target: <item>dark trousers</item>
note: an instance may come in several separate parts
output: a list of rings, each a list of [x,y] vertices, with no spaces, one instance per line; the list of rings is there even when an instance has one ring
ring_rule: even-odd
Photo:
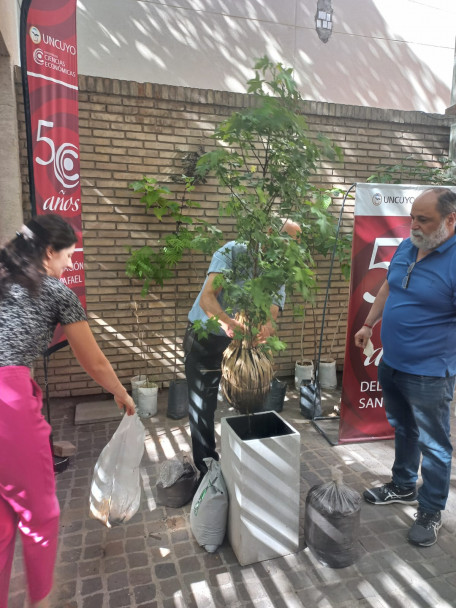
[[[194,463],[203,476],[208,471],[203,459],[210,457],[218,461],[219,457],[216,451],[214,417],[217,406],[217,397],[221,376],[221,365],[223,353],[231,341],[231,338],[209,334],[208,338],[198,339],[189,325],[184,340],[185,364],[186,377],[188,385],[189,407],[189,419],[192,442]]]

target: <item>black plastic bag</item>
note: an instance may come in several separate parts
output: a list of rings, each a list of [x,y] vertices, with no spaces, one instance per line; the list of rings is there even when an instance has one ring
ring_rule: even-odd
[[[332,568],[342,568],[352,565],[359,556],[359,549],[358,540],[360,523],[361,495],[356,491],[343,484],[341,472],[333,468],[333,481],[312,487],[307,495],[304,527],[305,541],[310,550],[321,563]]]
[[[300,388],[300,411],[303,416],[308,419],[311,420],[322,415],[320,390],[320,386],[318,380],[302,380]]]
[[[156,484],[157,498],[157,502],[162,505],[173,508],[178,508],[185,505],[192,500],[196,490],[197,485],[198,473],[187,455],[183,454],[179,454],[174,458],[167,461],[161,464],[159,479]]]
[[[270,386],[270,390],[265,399],[263,407],[263,411],[273,411],[280,412],[283,410],[283,406],[285,398],[287,386],[286,382],[283,382],[276,378],[273,378]]]
[[[177,380],[170,383],[168,394],[167,417],[176,420],[181,419],[188,416],[189,407],[188,396],[188,390],[187,381],[183,379],[184,380]]]

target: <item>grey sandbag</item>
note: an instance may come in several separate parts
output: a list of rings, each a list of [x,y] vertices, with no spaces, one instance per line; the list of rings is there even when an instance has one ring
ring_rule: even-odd
[[[361,495],[356,491],[343,484],[341,471],[333,469],[333,480],[328,483],[313,486],[307,495],[304,527],[305,541],[310,550],[321,563],[332,568],[343,568],[351,565],[357,560],[359,549],[358,540],[360,523]]]
[[[228,496],[225,482],[222,475],[220,462],[216,461],[211,458],[205,458],[204,461],[209,470],[202,480],[192,502],[190,514],[190,522],[192,531],[199,545],[203,547],[210,553],[214,552],[223,542],[226,530],[228,511]]]
[[[172,508],[179,508],[186,504],[193,498],[197,483],[198,473],[190,459],[186,454],[180,453],[175,457],[162,463],[160,470],[159,478],[156,484],[157,498],[157,503]]]

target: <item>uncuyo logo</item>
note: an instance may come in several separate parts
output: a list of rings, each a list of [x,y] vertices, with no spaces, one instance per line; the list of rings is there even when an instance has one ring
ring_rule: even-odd
[[[39,44],[41,41],[41,34],[39,30],[36,26],[31,26],[29,30],[29,34],[31,39],[34,44]]]
[[[379,206],[382,202],[382,197],[380,193],[375,193],[372,197],[372,202],[375,206]]]
[[[42,49],[40,48],[36,48],[33,54],[34,61],[39,65],[43,65],[44,63],[44,53]]]

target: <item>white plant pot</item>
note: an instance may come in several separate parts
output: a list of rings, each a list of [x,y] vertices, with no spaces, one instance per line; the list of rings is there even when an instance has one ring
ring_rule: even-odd
[[[235,416],[221,419],[221,469],[228,490],[229,504],[227,531],[228,539],[241,566],[297,552],[299,544],[300,434],[274,411],[256,413],[251,416],[251,429],[254,433],[249,433],[248,416]]]
[[[320,360],[319,369],[319,375],[320,387],[328,389],[335,389],[337,386],[336,363],[335,359],[330,359],[326,360]]]
[[[303,380],[308,381],[312,380],[314,368],[312,360],[305,360],[301,362],[296,362],[295,367],[295,387],[299,392],[301,384]]]
[[[137,390],[138,386],[145,382],[147,378],[145,375],[138,375],[131,378],[132,396],[133,401],[137,404],[138,398],[138,392]]]
[[[156,385],[148,387],[144,386],[145,382],[137,387],[137,392],[138,394],[136,408],[137,415],[141,418],[149,418],[157,414],[158,406],[158,388]]]

